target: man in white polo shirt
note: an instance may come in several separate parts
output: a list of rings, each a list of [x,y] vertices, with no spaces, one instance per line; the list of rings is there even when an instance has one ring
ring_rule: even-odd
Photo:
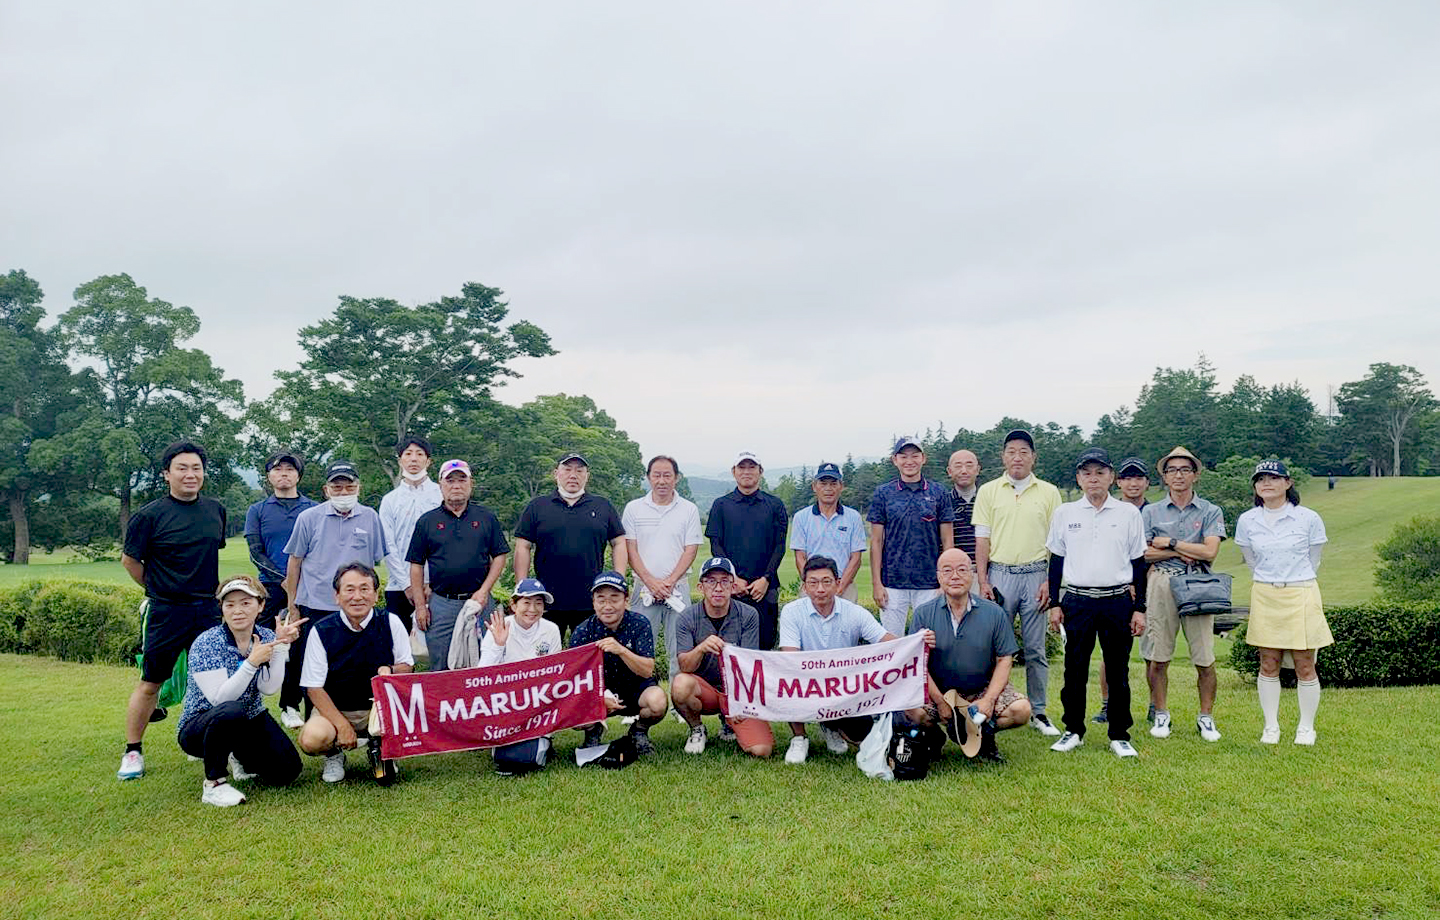
[[[660,647],[662,630],[671,681],[679,672],[676,630],[677,615],[690,605],[688,574],[703,539],[697,505],[675,493],[679,477],[678,463],[670,456],[653,457],[647,465],[648,494],[626,504],[621,520],[625,535],[628,561],[636,576],[637,584],[631,609],[645,616],[650,624],[656,648]]]
[[[835,561],[840,570],[837,596],[853,603],[858,603],[858,590],[855,581],[868,540],[863,520],[858,510],[839,504],[843,485],[840,467],[830,461],[819,465],[811,487],[817,501],[794,514],[790,534],[790,547],[794,552],[796,571],[803,572],[807,559],[813,556],[825,556]]]

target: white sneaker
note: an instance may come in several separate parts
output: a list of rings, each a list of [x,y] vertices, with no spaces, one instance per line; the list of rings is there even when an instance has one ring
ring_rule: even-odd
[[[1155,738],[1159,739],[1168,738],[1171,733],[1171,717],[1168,711],[1157,711],[1155,717],[1154,724],[1150,730],[1150,735]]]
[[[1221,734],[1216,726],[1212,716],[1203,714],[1198,716],[1196,721],[1197,729],[1202,739],[1207,742],[1218,742],[1221,738]]]
[[[638,716],[627,716],[621,718],[620,722],[622,726],[628,727],[638,721]]]
[[[244,781],[253,779],[255,775],[245,770],[243,766],[232,753],[228,759],[229,770],[233,781]]]
[[[117,773],[117,778],[122,781],[140,778],[145,774],[143,753],[132,751],[126,751],[122,757],[121,764]]]
[[[303,726],[304,720],[298,708],[294,707],[286,707],[281,710],[281,724],[288,729],[298,729]]]
[[[688,754],[700,754],[704,752],[708,740],[707,731],[702,723],[691,728],[690,732],[684,747],[684,752]]]
[[[1032,716],[1029,721],[1029,726],[1038,731],[1043,735],[1052,737],[1061,735],[1061,731],[1050,721],[1044,713]]]
[[[849,750],[849,743],[837,732],[822,726],[820,731],[828,751],[833,754],[846,754]]]
[[[1119,740],[1112,740],[1110,743],[1110,749],[1118,758],[1125,758],[1138,757],[1138,753],[1129,741]]]
[[[1297,728],[1294,742],[1296,745],[1311,746],[1315,746],[1317,739],[1316,731],[1312,728],[1309,729]]]
[[[1279,743],[1280,737],[1280,728],[1276,726],[1274,727],[1267,727],[1263,729],[1260,741],[1262,744],[1275,745]]]
[[[345,757],[344,752],[326,756],[322,772],[322,780],[329,783],[337,783],[343,780],[345,775]]]
[[[223,779],[216,781],[205,780],[203,784],[202,797],[202,803],[219,807],[228,807],[238,805],[246,801],[246,796]]]
[[[808,737],[803,736],[795,736],[790,743],[785,758],[786,764],[802,764],[807,760],[809,745]]]
[[[1067,731],[1062,735],[1058,741],[1051,745],[1050,750],[1063,753],[1072,751],[1083,744],[1083,736]]]

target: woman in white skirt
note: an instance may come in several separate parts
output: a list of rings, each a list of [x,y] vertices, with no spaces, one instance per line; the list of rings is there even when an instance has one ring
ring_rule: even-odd
[[[1299,717],[1294,744],[1315,745],[1314,719],[1322,693],[1315,666],[1316,651],[1334,642],[1327,623],[1316,578],[1323,544],[1327,541],[1324,524],[1314,511],[1300,506],[1300,497],[1284,464],[1278,460],[1266,460],[1258,464],[1252,478],[1255,507],[1239,516],[1234,538],[1254,576],[1246,641],[1259,649],[1260,668],[1256,686],[1264,720],[1261,743],[1278,744],[1280,737],[1278,717],[1280,690],[1279,670],[1286,655],[1292,658],[1297,677]]]

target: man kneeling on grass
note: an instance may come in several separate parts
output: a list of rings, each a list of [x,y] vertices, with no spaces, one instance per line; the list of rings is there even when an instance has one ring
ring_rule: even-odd
[[[722,686],[721,652],[727,643],[746,649],[759,649],[759,613],[755,608],[732,597],[736,571],[730,559],[713,557],[703,562],[700,579],[703,601],[686,608],[675,620],[679,670],[672,678],[672,703],[691,729],[684,750],[690,754],[703,753],[708,739],[701,715],[720,713],[722,696],[718,688]],[[773,733],[768,722],[757,719],[731,719],[722,717],[721,740],[737,739],[740,747],[752,756],[769,757],[773,747]]]
[[[608,698],[612,695],[619,700],[606,702],[612,713],[638,717],[630,731],[637,755],[653,753],[655,748],[648,735],[649,728],[663,718],[668,708],[665,694],[655,679],[654,636],[648,621],[642,614],[627,610],[627,585],[622,574],[606,570],[594,578],[591,591],[594,614],[575,627],[570,636],[570,648],[594,643],[603,651],[603,674]],[[584,747],[594,746],[602,741],[606,724],[602,721],[584,727]]]
[[[787,604],[781,612],[779,632],[780,651],[820,651],[855,647],[862,641],[873,643],[897,639],[883,627],[868,610],[837,596],[839,573],[837,562],[825,556],[812,556],[806,561],[802,575],[805,596]],[[859,744],[871,730],[875,721],[867,715],[820,722],[821,731],[830,752],[840,754],[848,752],[850,744]],[[786,764],[805,763],[810,748],[805,723],[791,722],[793,736],[785,757]]]
[[[402,621],[392,613],[374,610],[380,583],[374,570],[360,562],[341,567],[332,580],[339,611],[321,618],[312,629],[305,648],[300,684],[306,691],[314,711],[299,732],[299,745],[306,754],[326,756],[321,779],[333,784],[345,776],[345,752],[360,745],[357,732],[366,732],[373,703],[371,679],[378,674],[410,673],[414,667],[409,638]],[[371,760],[378,763],[378,737],[369,740]]]
[[[968,712],[972,706],[983,720],[978,758],[993,763],[1004,763],[995,741],[995,732],[1028,724],[1031,709],[1029,701],[1008,683],[1013,660],[1018,649],[1011,620],[999,605],[969,593],[974,574],[971,558],[961,549],[943,551],[937,562],[937,575],[942,595],[916,608],[908,633],[924,632],[928,649],[928,706],[906,713],[912,720],[928,726],[939,723],[956,743],[962,745],[967,734],[977,729]],[[945,695],[953,690],[952,699],[962,704],[954,707]]]

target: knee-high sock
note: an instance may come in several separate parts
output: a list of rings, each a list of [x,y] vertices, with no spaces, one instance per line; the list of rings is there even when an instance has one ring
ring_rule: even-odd
[[[1262,674],[1257,677],[1257,691],[1264,721],[1264,727],[1268,729],[1278,729],[1278,712],[1281,689],[1280,681],[1278,676],[1268,677]]]
[[[1313,730],[1314,724],[1314,718],[1321,698],[1321,686],[1318,678],[1308,681],[1297,681],[1297,697],[1299,705],[1299,720],[1296,730]]]

